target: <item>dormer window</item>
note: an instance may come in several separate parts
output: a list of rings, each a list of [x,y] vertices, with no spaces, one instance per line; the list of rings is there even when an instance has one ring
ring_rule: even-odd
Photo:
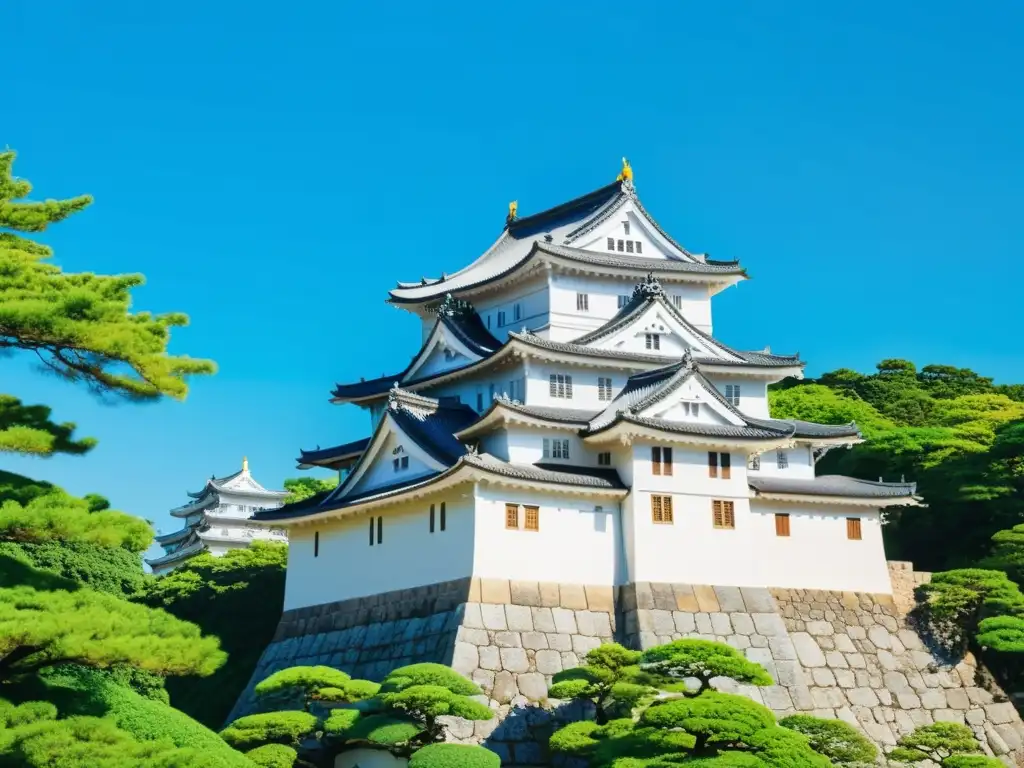
[[[617,249],[620,253],[624,251],[624,240],[620,239],[617,242]]]
[[[562,459],[566,460],[570,458],[569,439],[556,439],[544,438],[542,444],[543,454],[543,458],[547,458]]]
[[[660,334],[645,334],[645,348],[651,350],[660,350]]]
[[[611,251],[615,251],[615,238],[611,237],[607,237],[607,250]]]
[[[623,224],[623,231],[624,235],[630,235],[630,222],[628,221],[624,221]]]
[[[700,402],[683,402],[684,415],[695,418],[699,417]]]
[[[634,241],[630,240],[626,240],[626,252],[631,253],[633,253],[634,249]]]
[[[405,455],[403,446],[398,446],[393,452],[393,469],[395,473],[408,469],[409,465],[409,459],[408,455]]]

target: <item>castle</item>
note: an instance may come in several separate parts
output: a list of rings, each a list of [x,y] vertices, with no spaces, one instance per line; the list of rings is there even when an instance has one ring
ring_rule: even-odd
[[[220,556],[231,550],[246,547],[255,539],[287,542],[286,534],[275,527],[270,528],[250,523],[249,519],[259,510],[280,508],[288,492],[267,490],[250,475],[247,459],[243,459],[241,471],[222,477],[212,476],[199,492],[189,492],[190,501],[170,511],[172,516],[183,520],[183,527],[171,533],[156,536],[155,541],[164,551],[164,555],[146,560],[155,575],[166,574],[192,557],[205,552]]]
[[[770,418],[766,386],[804,371],[798,356],[735,350],[712,336],[712,298],[747,278],[738,262],[714,260],[681,247],[646,211],[636,193],[628,164],[615,182],[549,210],[519,219],[513,203],[499,239],[470,266],[438,278],[397,284],[388,301],[422,319],[422,345],[405,369],[393,375],[335,386],[333,403],[354,403],[368,410],[373,434],[353,443],[301,453],[299,465],[351,469],[335,491],[322,498],[257,515],[257,519],[288,528],[291,543],[285,610],[439,583],[468,576],[605,587],[647,582],[828,589],[877,593],[891,592],[881,533],[881,509],[916,503],[914,485],[815,475],[815,464],[827,450],[859,441],[856,424],[836,426]]]
[[[1010,764],[1024,759],[1024,721],[971,657],[952,662],[931,653],[906,619],[915,586],[930,578],[907,563],[887,563],[882,542],[882,509],[920,503],[913,485],[817,475],[814,467],[825,451],[859,442],[857,427],[770,418],[767,386],[804,371],[797,356],[734,349],[713,337],[711,298],[747,278],[740,265],[689,252],[668,235],[642,206],[627,163],[616,182],[543,212],[520,218],[514,202],[498,240],[472,264],[456,272],[396,285],[388,301],[420,317],[423,343],[406,367],[393,375],[335,386],[333,402],[358,404],[370,413],[369,437],[299,455],[299,467],[329,467],[344,475],[336,490],[256,515],[256,521],[287,529],[290,541],[284,610],[276,632],[228,720],[258,708],[253,685],[286,666],[325,664],[374,681],[401,665],[423,661],[446,663],[479,685],[496,716],[489,722],[448,722],[448,739],[486,744],[508,765],[545,765],[545,733],[579,713],[546,697],[553,674],[578,665],[589,650],[612,640],[642,649],[688,636],[728,643],[769,670],[773,686],[736,688],[781,716],[801,711],[851,722],[884,748],[919,725],[945,720],[969,725],[986,750]]]

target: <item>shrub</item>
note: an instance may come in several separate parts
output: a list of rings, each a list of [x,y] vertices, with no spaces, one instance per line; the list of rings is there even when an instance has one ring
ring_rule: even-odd
[[[808,738],[812,749],[832,760],[833,764],[840,766],[850,766],[873,765],[879,753],[874,744],[852,725],[840,720],[818,718],[809,715],[797,714],[782,719],[779,724],[784,727],[802,734]]]
[[[297,750],[282,744],[266,744],[245,753],[246,757],[259,768],[292,768],[297,757]]]
[[[260,745],[271,743],[297,744],[301,739],[315,731],[319,721],[314,715],[300,711],[280,711],[245,716],[234,721],[219,734],[226,742],[237,749],[245,749]]]
[[[500,757],[495,753],[478,746],[455,744],[433,744],[425,747],[414,753],[410,759],[408,768],[500,768],[501,763]]]

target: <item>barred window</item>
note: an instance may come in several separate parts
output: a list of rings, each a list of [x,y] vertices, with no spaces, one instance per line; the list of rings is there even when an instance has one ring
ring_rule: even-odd
[[[535,506],[524,506],[524,530],[533,531],[539,531],[539,507]]]
[[[572,390],[572,376],[564,374],[551,374],[549,378],[549,393],[552,398],[572,399],[573,395]]]
[[[739,407],[741,398],[740,385],[727,384],[725,387],[725,396],[726,400],[736,407]]]
[[[612,400],[612,378],[600,377],[598,378],[599,396],[599,401],[608,401]]]
[[[788,454],[783,450],[777,450],[777,468],[781,469],[785,469],[789,467],[788,460]]]
[[[669,476],[673,475],[673,461],[672,448],[668,447],[653,446],[652,449],[652,474],[659,475]]]
[[[629,253],[633,253],[634,251],[634,241],[630,240],[626,240],[626,252]]]
[[[611,237],[607,237],[607,250],[611,251],[615,251],[615,238]]]
[[[761,467],[760,464],[760,454],[755,454],[749,458],[748,465],[748,469],[755,471],[759,471]]]
[[[645,343],[646,349],[660,350],[660,334],[645,334]]]
[[[589,311],[589,295],[586,293],[577,293],[576,297],[577,301],[577,311]]]
[[[721,529],[735,529],[734,501],[712,500],[713,520],[713,527]]]
[[[603,466],[610,466],[611,462],[611,452],[603,452],[598,454],[598,465]]]
[[[641,241],[636,241],[636,253],[642,253],[642,245]]]
[[[673,520],[672,497],[668,495],[651,495],[651,505],[652,521],[655,523],[662,523],[671,524]]]
[[[620,239],[617,242],[617,249],[620,253],[624,251],[624,240]]]
[[[507,529],[511,529],[518,530],[519,526],[518,521],[518,505],[514,504],[506,504],[505,511],[505,520]]]

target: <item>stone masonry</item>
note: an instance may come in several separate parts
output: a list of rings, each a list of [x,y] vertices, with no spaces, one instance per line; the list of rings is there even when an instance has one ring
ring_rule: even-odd
[[[276,670],[300,664],[326,664],[363,678],[379,680],[393,668],[425,660],[447,664],[477,683],[496,717],[486,722],[448,721],[450,740],[484,744],[501,755],[504,764],[545,765],[545,738],[560,724],[585,716],[582,705],[547,700],[546,692],[554,673],[578,665],[588,650],[613,639],[640,650],[686,636],[728,643],[768,669],[777,684],[761,688],[717,680],[719,688],[744,694],[770,707],[780,717],[797,711],[847,720],[885,749],[916,726],[945,719],[970,725],[985,749],[1010,765],[1024,765],[1024,725],[1012,704],[970,656],[948,666],[929,651],[907,621],[915,587],[929,579],[906,563],[891,563],[894,595],[696,585],[636,583],[617,588],[469,578],[287,612],[230,718],[256,710],[251,686]]]

